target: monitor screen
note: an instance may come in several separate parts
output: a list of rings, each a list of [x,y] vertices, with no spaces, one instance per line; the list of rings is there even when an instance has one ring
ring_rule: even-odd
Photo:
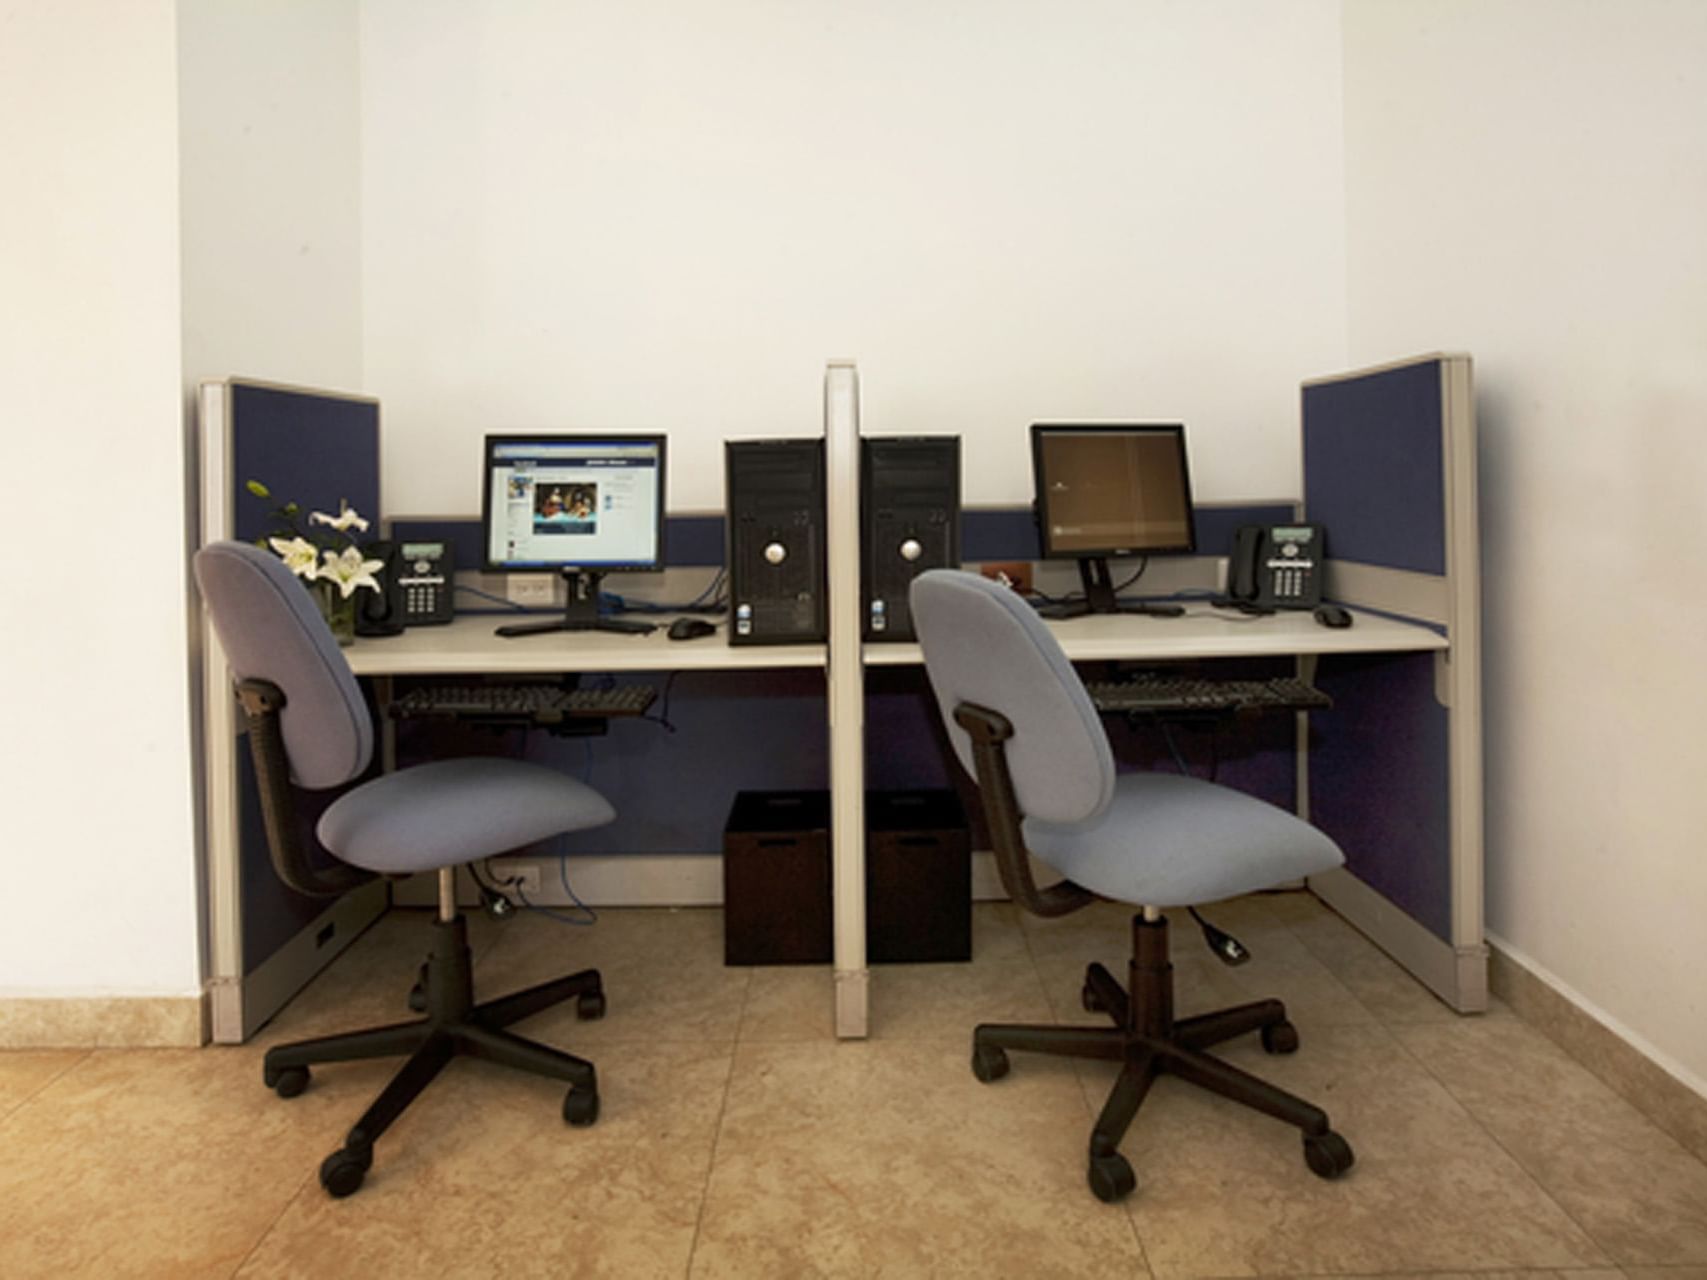
[[[1195,551],[1193,507],[1182,424],[1081,425],[1075,424],[1034,424],[1031,429],[1037,519],[1044,558],[1100,558]]]
[[[597,573],[662,569],[665,504],[665,437],[661,435],[538,435],[487,435],[485,446],[483,509],[484,568],[493,571],[582,570]]]

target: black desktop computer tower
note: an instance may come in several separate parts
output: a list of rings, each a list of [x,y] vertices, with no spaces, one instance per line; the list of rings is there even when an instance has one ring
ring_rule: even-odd
[[[825,444],[822,438],[726,442],[727,559],[730,599],[729,643],[733,645],[824,642],[828,635]]]
[[[865,641],[909,641],[915,639],[908,596],[911,580],[926,569],[960,566],[960,439],[955,436],[918,436],[914,437],[868,437],[861,440],[861,539],[862,631]]]

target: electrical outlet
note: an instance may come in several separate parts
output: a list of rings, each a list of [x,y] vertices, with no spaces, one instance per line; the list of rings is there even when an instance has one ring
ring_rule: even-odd
[[[492,878],[499,888],[519,895],[532,902],[539,902],[542,892],[541,870],[538,863],[494,861],[492,865]]]
[[[1005,578],[1013,589],[1022,593],[1030,591],[1032,587],[1032,565],[1028,562],[992,562],[979,565],[983,576],[998,580]]]
[[[552,576],[543,574],[509,574],[505,586],[507,599],[513,603],[525,606],[549,606],[554,602],[556,581]]]

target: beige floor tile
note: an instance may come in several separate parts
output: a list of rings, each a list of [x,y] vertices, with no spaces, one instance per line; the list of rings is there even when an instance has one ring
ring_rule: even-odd
[[[1082,1156],[1087,1113],[1069,1066],[1049,1065],[1002,1090],[1002,1106],[970,1075],[962,1047],[934,1041],[871,1040],[858,1042],[739,1045],[693,1262],[694,1277],[903,1276],[1143,1276],[1143,1258],[1125,1215],[1094,1200],[1085,1189]]]
[[[1450,1025],[1402,1027],[1396,1031],[1408,1048],[1618,1263],[1632,1265],[1707,1264],[1707,1167],[1545,1038],[1514,1018],[1460,1019]]]
[[[908,965],[874,966],[871,974],[869,1036],[879,1039],[969,1039],[973,1028],[980,1023],[1054,1023],[1055,1017],[1035,965],[1025,956],[1014,959],[981,961],[974,964]]]
[[[228,1276],[301,1187],[343,1129],[346,1100],[328,1091],[313,1091],[288,1104],[260,1085],[259,1053],[249,1048],[95,1051],[11,1113],[0,1126],[0,1273],[8,1276]],[[367,1063],[349,1067],[348,1087],[367,1092],[381,1079]]]
[[[0,1119],[50,1084],[54,1079],[84,1059],[89,1050],[0,1050]]]
[[[590,1128],[570,1128],[560,1119],[561,1085],[478,1061],[454,1061],[379,1142],[374,1167],[357,1195],[334,1201],[315,1184],[305,1187],[253,1251],[239,1274],[248,1277],[344,1274],[363,1277],[518,1276],[682,1277],[686,1272],[730,1064],[728,1047],[669,1044],[612,1046],[600,1065],[601,1115]]]
[[[1308,1172],[1296,1130],[1171,1078],[1159,1080],[1121,1147],[1138,1175],[1138,1188],[1126,1203],[1157,1276],[1287,1274],[1604,1266],[1609,1260],[1542,1189],[1383,1028],[1335,1025],[1304,1031],[1302,1048],[1294,1055],[1270,1057],[1248,1038],[1218,1050],[1229,1062],[1322,1106],[1357,1154],[1356,1166],[1331,1183]],[[1113,1079],[1113,1067],[1098,1063],[1081,1066],[1089,1101],[1099,1107]],[[1015,1076],[1030,1064],[1015,1057]]]
[[[516,1025],[518,1033],[591,1057],[601,1045],[622,1042],[680,1041],[733,1045],[752,970],[724,966],[721,911],[706,908],[605,910],[591,927],[568,926],[543,915],[525,912],[501,924],[491,950],[476,963],[475,976],[477,999],[486,999],[589,967],[599,969],[607,999],[607,1015],[594,1022],[579,1021],[573,1004],[564,1005]]]
[[[335,1203],[320,1190],[315,1170],[394,1072],[400,1060],[322,1066],[302,1098],[280,1100],[259,1082],[266,1044],[409,1018],[405,997],[427,945],[431,912],[395,911],[362,937],[247,1047],[0,1055],[0,1275],[664,1275],[1142,1275],[1361,1274],[1388,1280],[1617,1280],[1707,1280],[1707,1170],[1501,1005],[1480,1019],[1454,1015],[1309,894],[1271,894],[1215,905],[1204,913],[1253,949],[1251,965],[1227,971],[1206,953],[1188,916],[1173,928],[1180,1013],[1271,995],[1287,1001],[1304,1043],[1297,1055],[1269,1059],[1250,1036],[1222,1050],[1231,1061],[1322,1104],[1358,1152],[1358,1166],[1333,1184],[1308,1173],[1291,1129],[1173,1080],[1160,1081],[1124,1145],[1140,1188],[1123,1206],[1101,1206],[1085,1187],[1085,1141],[1113,1068],[1016,1052],[1008,1078],[981,1086],[967,1065],[970,1030],[979,1021],[1100,1022],[1078,1005],[1083,962],[1099,958],[1123,979],[1132,909],[1113,903],[1045,922],[998,903],[976,906],[971,964],[873,966],[871,1039],[836,1040],[831,967],[729,968],[723,965],[719,911],[611,910],[584,930],[527,914],[505,922],[469,917],[479,999],[591,966],[605,974],[607,1018],[583,1024],[569,1005],[518,1025],[519,1032],[592,1058],[600,1071],[602,1117],[588,1130],[561,1123],[562,1086],[480,1062],[455,1061],[384,1137],[361,1193]]]
[[[1296,938],[1384,1025],[1451,1022],[1461,1017],[1365,937],[1359,930],[1318,903],[1314,912],[1298,907],[1289,907],[1289,924]]]
[[[742,1042],[772,1041],[834,1040],[836,1036],[835,1019],[835,982],[832,966],[824,965],[759,966],[750,968],[746,998],[737,1035]]]

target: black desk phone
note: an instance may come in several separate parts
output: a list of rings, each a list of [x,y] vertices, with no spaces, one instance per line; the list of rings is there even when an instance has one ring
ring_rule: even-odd
[[[1229,603],[1263,611],[1279,609],[1312,609],[1321,602],[1325,536],[1321,524],[1300,523],[1288,525],[1260,526],[1250,525],[1237,528],[1229,563],[1226,596]]]
[[[365,548],[366,553],[385,562],[379,573],[380,591],[363,593],[357,615],[356,632],[361,635],[395,635],[408,626],[450,623],[454,616],[454,562],[451,545],[440,541],[378,542]]]

